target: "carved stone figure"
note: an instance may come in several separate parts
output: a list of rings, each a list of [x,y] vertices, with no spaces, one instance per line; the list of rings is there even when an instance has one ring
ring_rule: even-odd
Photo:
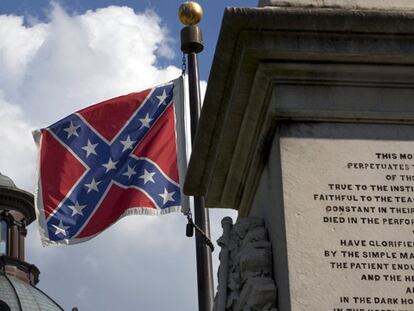
[[[276,307],[277,301],[277,289],[273,278],[272,257],[271,245],[268,239],[266,228],[263,219],[252,217],[243,218],[239,219],[237,223],[233,225],[231,218],[227,217],[222,220],[223,236],[217,241],[221,248],[220,257],[221,262],[219,267],[218,278],[219,283],[213,311],[277,311]]]

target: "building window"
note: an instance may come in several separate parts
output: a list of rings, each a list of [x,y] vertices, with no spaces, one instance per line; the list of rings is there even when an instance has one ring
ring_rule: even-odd
[[[8,244],[8,229],[7,222],[4,220],[0,220],[0,255],[5,255],[7,254]]]

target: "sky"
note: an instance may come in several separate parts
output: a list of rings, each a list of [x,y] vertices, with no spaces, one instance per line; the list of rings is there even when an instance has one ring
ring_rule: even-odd
[[[46,0],[0,0],[0,125],[0,172],[11,177],[20,188],[33,192],[35,188],[36,148],[31,135],[32,130],[46,126],[77,110],[106,99],[139,90],[174,79],[180,75],[182,55],[180,51],[179,32],[182,27],[177,17],[177,10],[181,2],[168,0],[114,1],[65,0],[50,2]],[[125,218],[97,237],[85,243],[66,247],[42,247],[36,223],[30,225],[26,249],[27,261],[38,266],[41,271],[39,287],[51,296],[67,311],[76,305],[80,311],[131,310],[159,311],[166,310],[193,311],[197,309],[197,293],[194,240],[185,236],[186,217],[177,213],[158,217],[140,216]],[[200,25],[204,33],[205,50],[199,55],[203,91],[206,85],[224,8],[228,6],[255,7],[258,0],[222,1],[200,1],[204,9],[204,18]],[[220,219],[227,215],[235,217],[235,211],[212,209],[211,214],[212,240],[217,240],[221,233]],[[215,274],[218,266],[218,248],[213,255]]]

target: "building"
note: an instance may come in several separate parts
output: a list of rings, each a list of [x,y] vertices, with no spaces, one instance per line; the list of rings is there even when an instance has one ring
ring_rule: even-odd
[[[16,187],[14,183],[9,177],[5,176],[0,173],[0,311],[53,311],[64,310],[54,300],[35,286],[39,281],[39,277],[40,271],[36,266],[25,261],[25,238],[27,233],[26,226],[33,222],[36,218],[34,207],[34,199],[33,195]]]

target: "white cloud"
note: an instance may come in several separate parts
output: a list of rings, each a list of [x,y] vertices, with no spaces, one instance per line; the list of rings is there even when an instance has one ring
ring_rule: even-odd
[[[0,75],[0,87],[4,94],[9,98],[18,98],[18,91],[21,87],[22,82],[26,73],[26,69],[27,65],[43,42],[47,28],[45,24],[39,24],[29,28],[23,27],[23,17],[14,16],[0,15],[0,36],[3,40],[0,40],[0,67],[2,72]]]
[[[108,98],[139,90],[173,79],[180,74],[180,70],[174,66],[159,68],[157,62],[157,55],[169,58],[173,57],[167,30],[160,26],[160,19],[154,12],[135,13],[131,8],[113,6],[79,15],[70,16],[57,5],[53,5],[48,23],[38,23],[30,27],[25,26],[23,16],[0,15],[0,66],[1,70],[0,79],[0,119],[4,125],[0,131],[0,145],[4,151],[0,161],[0,170],[14,178],[19,186],[32,191],[34,183],[27,180],[33,180],[33,163],[35,149],[30,135],[31,129],[48,125],[76,110]]]
[[[34,191],[36,148],[31,136],[31,130],[48,125],[66,115],[86,106],[105,99],[146,88],[176,78],[181,70],[175,66],[161,67],[158,61],[160,57],[172,59],[171,39],[166,28],[162,28],[160,18],[151,11],[136,13],[130,8],[113,6],[77,15],[70,15],[57,5],[53,5],[50,13],[49,22],[37,22],[30,26],[25,26],[23,17],[0,15],[0,125],[0,172],[12,177],[18,186],[29,191]],[[158,217],[127,217],[96,238],[86,243],[69,247],[41,248],[36,225],[30,226],[27,244],[28,259],[42,270],[40,287],[62,304],[66,310],[77,304],[81,311],[96,310],[170,310],[171,297],[174,297],[174,310],[194,310],[196,306],[196,279],[194,239],[189,239],[184,236],[186,220],[181,214]],[[219,222],[224,213],[215,212],[211,223],[217,224],[212,229],[216,240],[221,231]],[[219,250],[215,251],[216,264]],[[205,81],[201,86],[205,89]]]
[[[178,76],[180,70],[173,66],[162,68],[157,67],[157,54],[172,56],[172,51],[166,44],[169,40],[167,31],[160,26],[160,20],[153,12],[135,13],[131,8],[114,6],[94,11],[89,11],[82,15],[68,16],[59,6],[55,6],[50,16],[51,21],[45,27],[43,43],[33,56],[26,68],[26,74],[21,84],[21,89],[19,93],[21,104],[28,113],[34,113],[37,122],[48,123],[55,121],[57,117],[62,117],[86,105],[119,95],[146,88],[161,82],[165,82]],[[49,107],[40,116],[36,111]]]
[[[18,186],[28,190],[33,190],[34,182],[36,159],[36,148],[32,140],[30,126],[23,118],[22,110],[19,106],[10,104],[5,101],[0,92],[0,147],[0,171],[14,180]]]

